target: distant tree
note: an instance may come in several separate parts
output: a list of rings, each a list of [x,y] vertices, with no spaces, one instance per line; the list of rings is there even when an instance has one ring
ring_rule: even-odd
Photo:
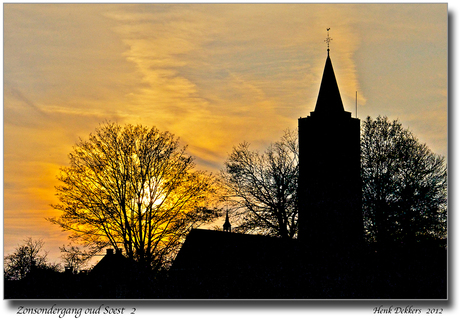
[[[410,243],[424,238],[435,237],[442,238],[446,236],[447,205],[447,172],[444,157],[435,154],[424,144],[420,143],[413,134],[398,121],[390,121],[385,117],[379,116],[375,121],[369,117],[363,122],[361,143],[362,161],[363,196],[363,207],[365,224],[369,238],[380,243],[396,242],[401,243]]]
[[[58,180],[63,183],[55,188],[60,203],[52,206],[63,213],[59,217],[48,220],[71,232],[71,239],[84,244],[94,253],[107,246],[122,248],[127,256],[151,268],[160,268],[177,249],[184,236],[192,227],[196,227],[212,219],[214,210],[207,210],[216,190],[213,177],[205,172],[194,170],[194,160],[185,153],[185,147],[180,149],[178,140],[170,132],[161,132],[156,128],[127,125],[123,127],[113,123],[107,123],[97,128],[87,141],[81,140],[70,154],[70,166],[61,168]]]
[[[82,269],[89,261],[93,255],[91,252],[87,252],[83,250],[76,246],[70,244],[66,247],[65,245],[59,248],[61,252],[61,258],[64,262],[64,266],[66,269],[70,269],[73,273],[77,273],[82,270]]]
[[[56,271],[59,267],[58,265],[47,263],[47,252],[43,252],[44,240],[34,240],[31,238],[27,238],[22,245],[18,246],[13,253],[4,257],[4,277],[8,280],[20,280],[25,278],[30,273],[33,268],[46,269],[52,269]]]
[[[225,163],[225,167],[222,171],[223,180],[227,188],[229,202],[233,210],[232,218],[238,224],[231,229],[242,232],[251,232],[287,238],[295,238],[297,233],[297,219],[298,215],[297,202],[298,162],[298,150],[297,133],[287,130],[280,141],[270,145],[264,153],[249,150],[249,144],[245,142],[235,147]]]

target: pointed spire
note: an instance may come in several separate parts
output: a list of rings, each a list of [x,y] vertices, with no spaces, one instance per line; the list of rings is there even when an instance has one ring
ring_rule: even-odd
[[[231,232],[231,225],[229,221],[228,210],[227,210],[225,223],[224,223],[223,227],[223,231],[230,232]]]
[[[343,105],[339,89],[337,83],[331,60],[329,54],[329,44],[332,39],[329,36],[329,28],[328,31],[328,36],[325,41],[328,45],[327,53],[328,53],[324,70],[321,84],[315,109],[315,113],[319,114],[330,115],[340,113],[345,111]]]

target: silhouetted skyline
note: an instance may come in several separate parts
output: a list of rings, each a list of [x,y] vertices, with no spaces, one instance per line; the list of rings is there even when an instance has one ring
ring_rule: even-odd
[[[68,243],[67,235],[43,219],[58,215],[48,204],[56,203],[54,187],[59,167],[68,164],[67,155],[79,137],[85,138],[104,120],[156,126],[180,137],[201,168],[217,171],[234,145],[245,140],[255,148],[262,148],[279,137],[285,128],[296,129],[298,116],[305,116],[314,109],[324,64],[326,28],[330,28],[331,50],[345,110],[355,114],[355,92],[358,91],[359,117],[383,115],[400,120],[436,153],[447,155],[447,4],[322,5],[318,4],[282,5],[84,5],[32,5],[6,4],[4,9],[4,249],[7,254],[26,237],[43,238],[52,260],[59,260],[58,246]]]

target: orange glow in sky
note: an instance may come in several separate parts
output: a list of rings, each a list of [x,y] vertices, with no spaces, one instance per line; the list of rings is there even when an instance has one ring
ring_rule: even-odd
[[[4,253],[8,254],[26,238],[43,239],[51,260],[59,261],[59,246],[68,243],[67,234],[44,219],[60,214],[49,206],[56,202],[54,187],[59,167],[68,165],[67,157],[80,136],[84,139],[106,120],[157,127],[180,137],[200,169],[218,172],[234,145],[247,140],[254,149],[261,149],[280,138],[285,129],[297,129],[297,119],[308,115],[314,108],[326,57],[326,29],[331,28],[331,57],[345,109],[355,114],[355,94],[358,90],[359,118],[382,115],[399,120],[436,153],[447,156],[447,4],[4,4]]]

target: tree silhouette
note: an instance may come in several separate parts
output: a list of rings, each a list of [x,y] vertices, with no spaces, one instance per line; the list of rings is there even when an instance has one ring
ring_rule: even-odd
[[[259,233],[278,236],[285,238],[294,238],[297,233],[297,219],[298,215],[297,200],[298,166],[298,149],[297,134],[288,130],[283,136],[280,141],[270,145],[263,154],[249,150],[249,144],[245,142],[235,147],[225,163],[225,167],[221,174],[227,188],[229,202],[233,208],[233,218],[237,220],[238,225],[234,229],[238,231]]]
[[[363,196],[363,208],[368,237],[382,244],[386,244],[390,242],[405,243],[412,243],[422,238],[437,237],[442,238],[446,236],[447,203],[447,172],[444,158],[431,152],[425,144],[420,143],[408,129],[403,128],[401,123],[397,121],[390,122],[387,118],[379,116],[375,121],[369,117],[363,122],[361,143],[362,161]]]
[[[40,239],[38,240],[34,240],[30,237],[25,240],[23,244],[18,246],[13,253],[4,257],[4,277],[8,280],[22,280],[31,272],[33,268],[57,270],[60,266],[47,263],[47,252],[43,252],[44,241]]]
[[[126,256],[152,268],[159,268],[170,259],[171,254],[175,252],[183,237],[191,227],[196,227],[212,218],[213,211],[204,209],[209,203],[215,190],[213,176],[201,171],[195,171],[193,159],[185,153],[185,147],[180,149],[178,140],[170,132],[161,132],[156,128],[127,125],[123,127],[113,123],[107,123],[97,128],[87,141],[81,140],[70,154],[70,166],[61,168],[58,180],[63,183],[55,188],[60,203],[52,206],[63,213],[59,217],[48,220],[71,232],[71,239],[87,245],[93,253],[109,245],[115,248],[123,248]]]
[[[94,254],[90,252],[86,252],[82,250],[78,247],[70,244],[66,247],[65,245],[59,248],[61,252],[61,258],[64,262],[64,268],[71,270],[72,273],[77,273],[88,263],[90,259]]]
[[[362,123],[361,140],[361,175],[363,183],[363,209],[365,229],[368,239],[383,244],[391,242],[406,243],[433,238],[445,238],[447,230],[447,171],[444,158],[433,153],[426,145],[419,142],[415,136],[398,121],[390,122],[387,117],[378,117],[375,121],[369,117]],[[298,154],[297,139],[295,133],[287,132],[280,141],[270,146],[262,155],[254,151],[249,151],[249,143],[243,143],[234,148],[227,161],[222,173],[234,210],[233,217],[239,223],[235,230],[287,237],[294,237],[297,230],[297,196]]]

